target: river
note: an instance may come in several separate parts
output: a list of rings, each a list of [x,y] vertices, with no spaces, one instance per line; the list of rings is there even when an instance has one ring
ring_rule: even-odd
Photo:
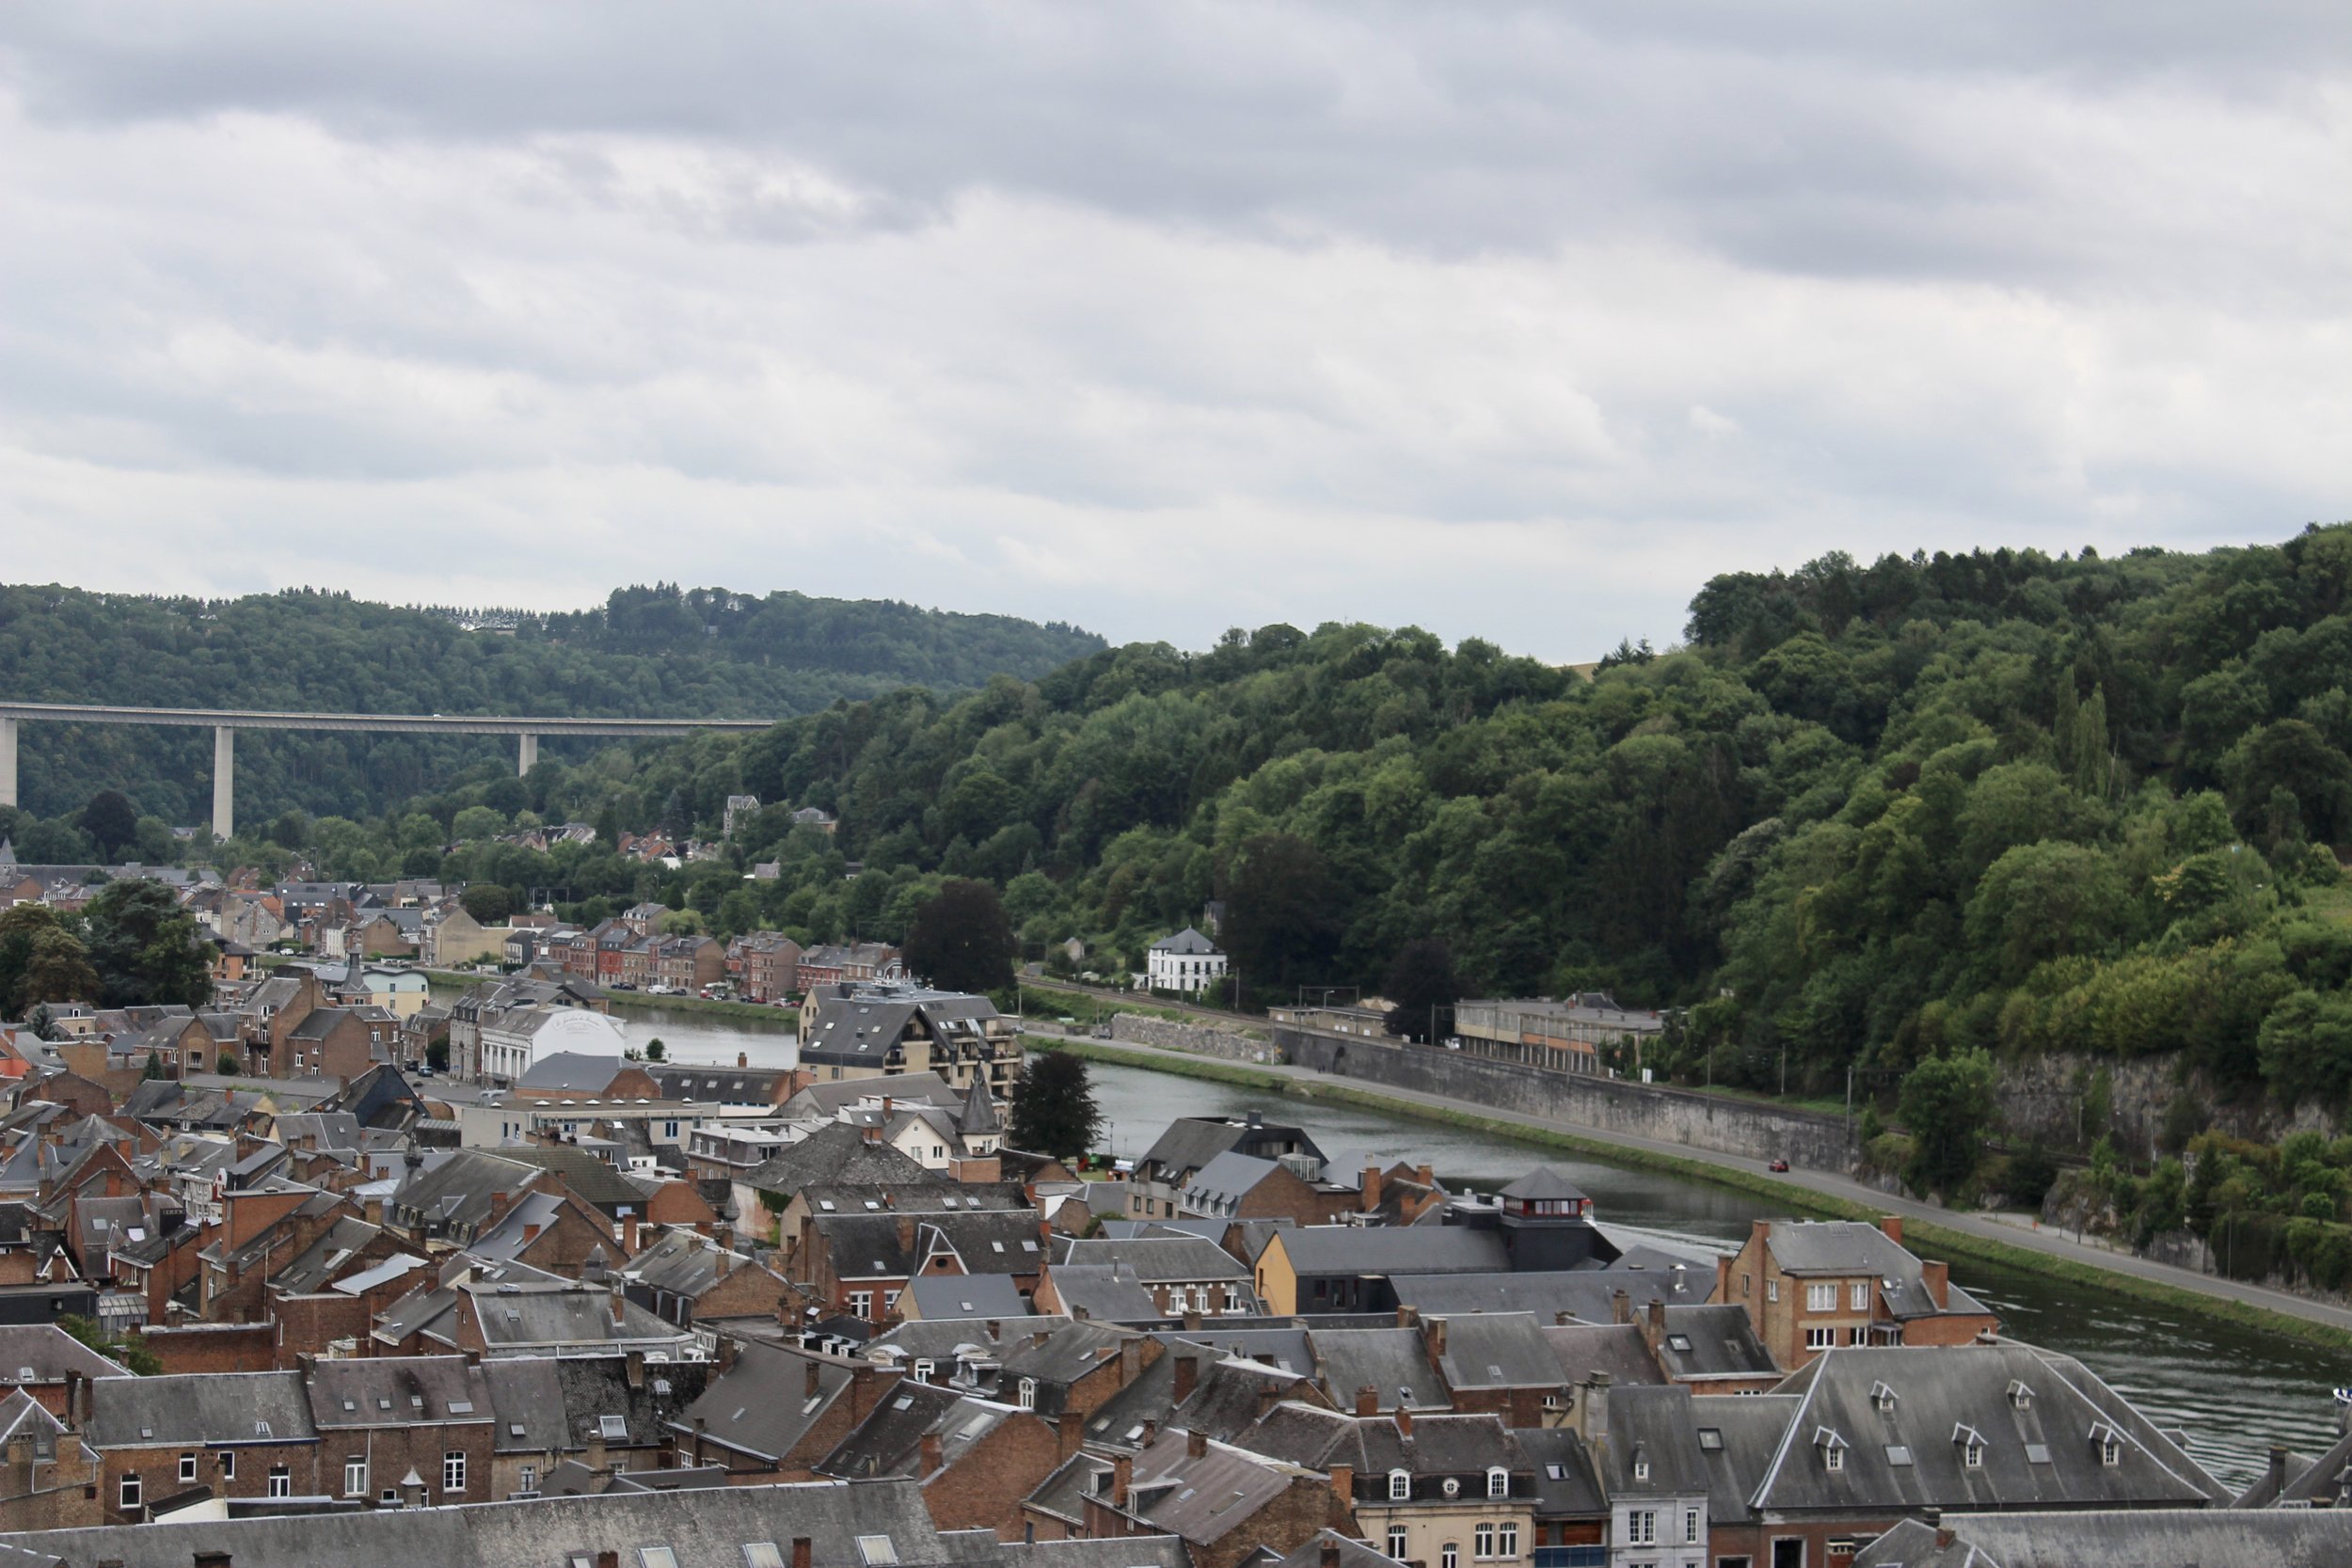
[[[1959,1259],[1953,1277],[2001,1313],[2007,1333],[2078,1357],[2153,1418],[2186,1432],[2190,1452],[2223,1481],[2240,1487],[2259,1475],[2272,1441],[2315,1455],[2336,1433],[2330,1389],[2352,1383],[2352,1356],[2280,1339],[2202,1316],[2176,1313],[2126,1297],[2088,1292],[2026,1272]],[[1238,1114],[1255,1107],[1306,1128],[1339,1171],[1360,1170],[1367,1158],[1430,1165],[1450,1186],[1489,1190],[1539,1162],[1550,1165],[1589,1193],[1599,1219],[1721,1247],[1744,1240],[1754,1220],[1775,1212],[1761,1199],[1724,1188],[1584,1159],[1503,1136],[1097,1062],[1091,1071],[1114,1153],[1139,1155],[1177,1116]],[[780,1066],[794,1060],[790,1024],[706,1021],[674,1010],[655,1008],[616,1013],[633,1047],[660,1037],[671,1060]]]

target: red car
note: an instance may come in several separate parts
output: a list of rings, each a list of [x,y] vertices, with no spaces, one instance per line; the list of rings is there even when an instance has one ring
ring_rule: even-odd
[[[1789,1162],[1785,1158],[1775,1158],[1768,1163],[1768,1171],[1775,1173],[1788,1173],[1790,1169]]]

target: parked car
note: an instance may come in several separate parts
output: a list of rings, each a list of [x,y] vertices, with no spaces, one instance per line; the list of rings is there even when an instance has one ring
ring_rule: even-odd
[[[1768,1163],[1768,1170],[1774,1173],[1788,1173],[1790,1169],[1790,1164],[1788,1159],[1784,1157],[1776,1157]]]

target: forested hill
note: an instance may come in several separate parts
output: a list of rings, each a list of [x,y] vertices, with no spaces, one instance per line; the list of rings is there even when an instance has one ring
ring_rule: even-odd
[[[993,615],[949,614],[892,602],[825,600],[787,593],[756,596],[662,585],[617,590],[597,611],[505,618],[501,630],[469,630],[451,615],[305,591],[218,600],[103,594],[53,586],[0,586],[0,691],[16,700],[424,713],[742,717],[800,714],[916,683],[947,692],[976,689],[999,673],[1032,678],[1104,645],[1091,633]],[[496,751],[492,740],[252,734],[239,737],[239,806],[262,816],[297,805],[314,812],[371,812],[455,776],[466,761]],[[118,787],[167,822],[200,822],[209,798],[210,737],[199,732],[36,725],[24,731],[23,800],[40,816],[76,808],[98,788]]]

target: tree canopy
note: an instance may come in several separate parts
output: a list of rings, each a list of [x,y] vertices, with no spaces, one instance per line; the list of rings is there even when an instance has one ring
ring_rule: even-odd
[[[1104,1118],[1091,1089],[1089,1071],[1085,1060],[1066,1052],[1035,1052],[1026,1056],[1012,1094],[1007,1141],[1012,1148],[1073,1162],[1089,1152],[1097,1141]]]

